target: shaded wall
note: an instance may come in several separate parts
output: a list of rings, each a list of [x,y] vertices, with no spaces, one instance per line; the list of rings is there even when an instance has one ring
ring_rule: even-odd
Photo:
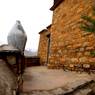
[[[47,29],[42,30],[39,34],[40,34],[39,46],[38,49],[38,56],[40,59],[40,64],[43,65],[47,64],[47,60],[48,52],[48,37],[47,36],[49,33]]]
[[[29,57],[25,56],[25,67],[38,66],[40,66],[40,58],[35,56]]]

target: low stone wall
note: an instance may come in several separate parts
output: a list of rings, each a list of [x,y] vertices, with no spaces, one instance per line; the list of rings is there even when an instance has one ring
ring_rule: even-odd
[[[16,78],[14,74],[12,72],[7,66],[5,62],[0,59],[0,95],[13,95],[13,91],[16,87]]]
[[[38,66],[40,66],[40,58],[35,56],[31,56],[33,57],[25,57],[25,67]]]

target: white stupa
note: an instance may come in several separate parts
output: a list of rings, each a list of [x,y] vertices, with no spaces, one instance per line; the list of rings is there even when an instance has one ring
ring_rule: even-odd
[[[27,37],[25,32],[20,22],[21,21],[16,21],[16,23],[13,27],[11,31],[9,33],[7,38],[8,42],[8,44],[13,46],[18,49],[23,53],[24,53],[25,45],[26,45]]]

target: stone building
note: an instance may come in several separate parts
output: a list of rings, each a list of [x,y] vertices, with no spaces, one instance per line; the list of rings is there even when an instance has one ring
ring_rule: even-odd
[[[49,9],[53,11],[53,15],[52,24],[49,30],[50,32],[50,43],[48,58],[49,58],[48,61],[49,66],[54,67],[54,68],[59,66],[60,68],[61,64],[71,64],[69,63],[76,64],[91,63],[92,60],[90,59],[92,58],[91,51],[95,50],[95,35],[92,33],[86,32],[81,30],[80,27],[80,22],[82,21],[81,16],[84,14],[90,15],[91,16],[92,11],[92,7],[94,3],[94,0],[54,0],[54,5]],[[45,46],[46,42],[45,44],[39,46],[43,49],[43,52],[39,51],[41,55],[42,52],[41,58],[43,54],[46,54],[46,52],[44,52],[44,45],[47,52],[46,44]],[[48,42],[45,40],[43,36],[43,40],[40,39],[40,44],[45,42],[42,41]],[[42,34],[43,33],[40,33],[40,38]],[[43,57],[44,59],[45,61],[45,57]],[[45,33],[47,32],[42,32]]]
[[[48,52],[49,48],[48,49],[49,46],[48,45],[50,41],[49,42],[50,38],[49,40],[50,36],[50,34],[48,30],[47,29],[43,29],[40,33],[39,31],[40,37],[39,46],[38,51],[38,55],[40,58],[40,64],[42,65],[46,65],[47,62],[48,64],[48,56],[49,56],[48,54],[49,50]]]

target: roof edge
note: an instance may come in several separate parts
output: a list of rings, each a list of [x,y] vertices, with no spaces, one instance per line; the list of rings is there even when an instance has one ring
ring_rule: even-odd
[[[41,34],[43,32],[47,31],[47,29],[44,29],[38,33]]]
[[[52,11],[54,11],[57,6],[63,1],[65,0],[59,0],[49,9]]]
[[[46,27],[47,29],[51,27],[53,25],[51,24]]]

